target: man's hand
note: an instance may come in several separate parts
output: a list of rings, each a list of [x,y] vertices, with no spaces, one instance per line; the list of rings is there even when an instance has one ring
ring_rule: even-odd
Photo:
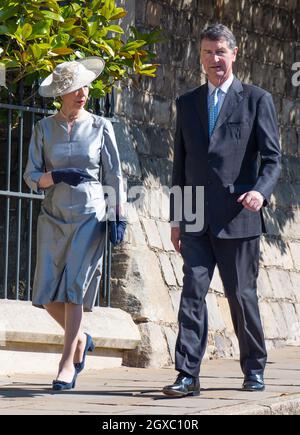
[[[264,202],[264,198],[262,194],[260,192],[256,191],[250,191],[243,194],[238,198],[237,202],[242,203],[243,206],[248,210],[254,212],[258,212],[261,208],[262,207]]]
[[[178,227],[172,227],[171,230],[171,240],[175,249],[179,254],[180,252],[180,228]]]

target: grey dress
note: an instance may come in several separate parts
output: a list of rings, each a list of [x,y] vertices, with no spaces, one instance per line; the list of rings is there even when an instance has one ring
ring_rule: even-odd
[[[115,195],[109,194],[109,207],[124,201],[125,197],[123,186],[119,155],[112,125],[108,120],[86,112],[86,117],[75,122],[70,133],[68,133],[67,123],[56,116],[45,118],[37,123],[30,142],[28,160],[24,176],[25,181],[30,188],[39,193],[43,192],[38,188],[38,181],[45,172],[60,168],[77,168],[87,171],[95,180],[84,182],[75,187],[61,182],[45,190],[45,198],[42,203],[37,229],[37,261],[34,279],[32,304],[39,307],[52,302],[83,304],[85,311],[91,311],[99,288],[102,260],[105,238],[103,227],[105,212],[104,191],[114,189]],[[103,185],[99,182],[100,165],[103,173]]]

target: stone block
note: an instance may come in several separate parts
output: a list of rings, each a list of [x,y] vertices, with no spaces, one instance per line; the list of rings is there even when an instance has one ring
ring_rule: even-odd
[[[170,16],[170,20],[169,25],[170,23],[171,28],[176,29],[176,39],[181,43],[182,41],[186,41],[190,38],[191,32],[191,25],[190,14],[185,12],[181,10],[179,13],[172,13]]]
[[[298,271],[300,271],[300,242],[294,241],[290,241],[289,244],[289,246],[293,261],[295,269]],[[299,290],[300,292],[300,289]]]
[[[128,176],[132,175],[136,177],[141,177],[141,170],[138,156],[133,143],[130,130],[127,124],[121,121],[114,124],[114,129],[119,149],[123,173]]]
[[[171,323],[176,322],[177,317],[174,311],[168,288],[165,283],[162,274],[159,261],[157,254],[148,248],[140,247],[138,248],[132,248],[126,274],[127,280],[120,285],[114,286],[111,297],[113,306],[122,306],[122,308],[132,315],[134,320],[146,319],[153,322],[166,322]]]
[[[164,332],[168,346],[169,352],[172,362],[173,363],[175,363],[175,349],[177,337],[177,332],[175,333],[172,328],[165,326],[163,326],[162,329]]]
[[[234,334],[230,336],[231,343],[232,355],[234,358],[239,359],[240,353],[238,340],[236,336]]]
[[[159,258],[162,271],[165,281],[168,286],[176,286],[177,284],[176,280],[171,263],[167,254],[163,253],[161,253],[160,255],[159,253]]]
[[[294,291],[289,272],[282,270],[273,268],[268,270],[268,274],[272,289],[273,299],[280,299],[294,302],[295,300]]]
[[[151,322],[147,323],[143,323],[139,325],[140,334],[143,339],[136,350],[124,353],[124,364],[129,366],[138,367],[157,368],[170,365],[172,360],[171,359],[167,342],[160,325]]]
[[[143,230],[139,221],[138,221],[133,224],[128,224],[127,227],[124,238],[124,242],[129,244],[133,247],[144,246],[147,246],[145,236]]]
[[[181,0],[181,9],[186,10],[192,11],[194,12],[197,5],[197,0]]]
[[[288,336],[288,327],[286,323],[285,319],[281,305],[281,303],[275,302],[274,301],[271,305],[274,316],[274,321],[276,324],[278,331],[278,339],[281,339],[286,340]]]
[[[231,344],[232,344],[230,339],[221,334],[217,333],[214,337],[214,341],[216,349],[216,356],[219,358],[230,358],[233,356],[232,351]]]
[[[148,187],[145,193],[144,200],[144,211],[146,215],[150,217],[150,219],[154,220],[157,222],[158,219],[161,219],[161,204],[160,189],[157,187]]]
[[[266,339],[277,339],[280,335],[277,324],[277,318],[275,318],[274,313],[272,309],[272,304],[268,302],[260,302],[259,306],[264,332]]]
[[[298,337],[297,335],[299,327],[299,322],[300,320],[297,316],[294,305],[290,303],[282,303],[281,306],[285,320],[286,325],[287,323],[288,333],[288,339],[293,341],[298,340],[300,345],[300,333]]]
[[[279,209],[276,209],[276,210],[272,207],[268,207],[263,210],[263,213],[264,219],[268,234],[274,236],[280,236],[286,219],[286,215],[284,211]],[[271,203],[273,200],[273,195],[271,198]]]
[[[280,209],[275,209],[269,208],[265,212],[265,216],[267,217],[266,222],[267,227],[269,235],[284,235],[285,238],[300,239],[300,210],[288,210],[284,211]]]
[[[146,128],[146,134],[151,147],[151,157],[166,158],[169,156],[169,150],[170,146],[173,141],[168,130],[164,129],[160,126],[159,127],[151,125]]]
[[[206,297],[206,300],[208,312],[208,321],[210,330],[215,331],[221,331],[225,330],[226,326],[222,317],[221,312],[216,295],[212,293],[208,293]]]
[[[297,199],[295,190],[293,186],[290,182],[282,182],[278,183],[273,193],[272,198],[270,205],[274,207],[279,207],[283,209],[288,209],[297,204]]]
[[[171,251],[175,252],[175,249],[171,241],[171,228],[169,222],[165,222],[157,221],[157,225],[161,240],[163,245],[163,249],[166,251]]]
[[[265,266],[274,266],[281,267],[285,269],[292,270],[293,268],[293,262],[289,248],[289,244],[282,240],[279,245],[279,242],[275,240],[275,244],[273,239],[269,239],[261,238],[261,251],[262,261]]]
[[[292,127],[290,126],[282,129],[281,140],[283,150],[290,155],[297,156],[298,150],[298,146],[297,131],[296,127]]]
[[[135,1],[135,6],[136,22],[140,24],[145,22],[145,18],[147,10],[146,5],[147,7],[147,0],[137,0],[139,1]],[[124,6],[127,7],[127,5]]]
[[[226,336],[228,337],[234,334],[234,329],[231,317],[230,307],[229,306],[227,298],[223,297],[218,297],[217,300],[220,309],[221,315],[222,318],[225,324],[225,328]]]
[[[293,184],[294,190],[300,180],[300,172],[298,169],[298,164],[299,160],[298,157],[290,156],[283,156],[282,159],[282,168],[281,175],[282,179],[288,182]],[[281,179],[280,182],[282,182]]]
[[[153,98],[152,103],[150,109],[151,110],[150,115],[150,121],[157,124],[164,125],[168,126],[170,121],[171,109],[171,103],[170,101],[160,97],[156,96],[157,97]],[[149,113],[148,115],[148,120],[149,118]]]
[[[265,343],[268,354],[271,350],[275,349],[275,345],[273,341],[271,340],[265,339]]]
[[[150,247],[154,248],[163,249],[162,243],[160,237],[155,221],[150,219],[142,218],[142,224],[146,233],[147,239]]]
[[[133,144],[139,154],[143,154],[148,155],[151,153],[151,147],[149,142],[148,137],[145,131],[147,129],[145,129],[141,126],[136,126],[134,125],[131,127]]]
[[[164,186],[161,190],[160,195],[161,193],[161,218],[163,221],[167,221],[169,224],[170,211],[169,200],[170,202],[169,188],[166,186]]]
[[[164,223],[167,223],[169,219],[169,191],[167,186],[163,187],[157,185],[155,186],[150,182],[148,187],[143,186],[143,188],[132,195],[132,199],[136,200],[134,204],[138,208],[139,214],[143,216],[157,221],[157,222],[164,221]],[[136,190],[139,186],[135,186]],[[130,193],[132,190],[130,188]],[[138,197],[136,196],[138,193]]]
[[[287,238],[300,239],[300,210],[298,209],[290,212],[285,215],[285,221],[283,230],[284,232],[284,236]]]
[[[283,98],[282,103],[282,115],[281,113],[282,120],[285,125],[290,125],[295,124],[296,109],[295,108],[295,101],[291,99],[289,99]]]
[[[268,274],[266,269],[260,268],[257,284],[257,287],[258,297],[264,300],[265,299],[270,299],[274,297],[273,293],[272,288]]]
[[[173,266],[175,275],[179,286],[182,286],[183,284],[183,269],[182,271],[183,265],[183,261],[182,257],[179,254],[175,253],[174,254],[170,254],[170,258]]]
[[[170,289],[172,290],[169,290],[170,297],[172,302],[172,304],[174,311],[175,315],[177,316],[179,311],[181,296],[182,292],[180,290],[176,290]]]
[[[172,166],[173,166],[172,162],[168,159],[162,158],[147,157],[140,155],[141,169],[142,167],[144,186],[149,187],[158,186],[156,187],[166,186],[170,185],[171,181]]]
[[[162,5],[154,1],[148,1],[147,5],[146,14],[146,23],[152,27],[156,27],[160,26],[161,22],[162,14],[163,8],[162,10]]]
[[[300,304],[295,304],[294,306],[297,318],[297,322],[294,326],[293,333],[296,335],[297,339],[297,341],[300,336]]]
[[[293,289],[294,294],[296,302],[300,303],[300,273],[298,272],[290,272],[290,278],[292,283]]]

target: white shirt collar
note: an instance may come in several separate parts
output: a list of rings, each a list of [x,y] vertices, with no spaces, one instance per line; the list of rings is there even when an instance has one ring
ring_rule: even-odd
[[[232,73],[231,75],[219,88],[226,94],[234,79],[234,75]],[[216,87],[209,81],[208,82],[209,95],[211,95],[214,91]]]

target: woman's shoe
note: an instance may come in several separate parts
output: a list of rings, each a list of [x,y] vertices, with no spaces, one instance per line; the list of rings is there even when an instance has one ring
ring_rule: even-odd
[[[85,361],[87,352],[93,352],[95,348],[92,338],[89,334],[85,333],[85,334],[87,338],[82,361],[79,363],[74,363],[74,366],[77,373],[78,374],[84,369],[85,365]]]
[[[72,381],[68,383],[68,382],[63,381],[59,380],[53,380],[52,385],[52,389],[57,391],[66,390],[67,390],[75,388],[76,381],[77,375],[78,374],[75,368],[75,372]]]

